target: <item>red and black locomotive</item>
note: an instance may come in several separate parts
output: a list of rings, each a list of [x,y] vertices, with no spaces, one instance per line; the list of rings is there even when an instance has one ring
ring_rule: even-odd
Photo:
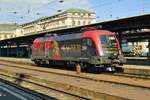
[[[31,60],[35,62],[35,64],[41,65],[46,64],[58,63],[63,62],[65,65],[74,64],[74,65],[79,64],[81,65],[81,68],[94,69],[94,68],[103,69],[110,71],[115,71],[117,67],[115,66],[118,65],[124,65],[122,64],[126,61],[125,60],[121,52],[119,43],[114,33],[104,30],[90,30],[92,31],[87,31],[83,32],[66,34],[62,35],[47,35],[44,37],[38,38],[34,40],[32,47],[32,55]]]

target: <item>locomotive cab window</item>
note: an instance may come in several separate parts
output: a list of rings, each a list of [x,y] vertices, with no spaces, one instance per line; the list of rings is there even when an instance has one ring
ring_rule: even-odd
[[[112,35],[111,36],[107,35],[109,36],[103,35],[101,37],[100,35],[101,42],[103,46],[109,47],[113,46],[111,47],[116,47],[117,45],[115,37]]]
[[[115,56],[118,52],[118,48],[116,40],[114,36],[115,35],[104,35],[100,36],[100,39],[103,50],[104,54],[115,54]]]

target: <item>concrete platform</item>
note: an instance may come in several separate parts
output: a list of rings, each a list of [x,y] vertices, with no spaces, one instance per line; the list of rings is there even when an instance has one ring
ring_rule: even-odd
[[[150,59],[149,59],[146,57],[124,57],[128,60],[127,61],[126,63],[130,65],[141,65],[144,66],[142,65],[150,66]]]
[[[3,61],[10,61],[18,63],[19,61],[19,63],[30,64],[35,64],[28,58],[20,58],[8,57],[0,57],[0,60]]]
[[[126,64],[123,66],[122,67],[124,68],[124,72],[127,73],[137,74],[144,75],[150,75],[150,66],[148,65],[136,65],[136,62],[133,66],[133,64]],[[18,62],[24,64],[30,64],[28,65],[35,64],[28,58],[18,58],[4,57],[0,57],[0,61],[4,60],[5,61],[10,61],[18,63]]]
[[[137,60],[148,60],[148,58],[146,57],[125,57],[126,59]]]

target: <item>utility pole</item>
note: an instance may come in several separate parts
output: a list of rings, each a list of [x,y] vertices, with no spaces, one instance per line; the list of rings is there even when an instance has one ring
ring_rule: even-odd
[[[143,15],[145,11],[144,4],[144,0],[142,0],[142,13]]]

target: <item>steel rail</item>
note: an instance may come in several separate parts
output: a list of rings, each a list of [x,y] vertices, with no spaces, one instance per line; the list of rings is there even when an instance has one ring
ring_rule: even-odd
[[[25,92],[33,96],[37,97],[41,100],[56,100],[56,99],[44,94],[39,93],[32,90],[26,89],[28,88],[20,87],[20,86],[13,83],[5,80],[1,78],[0,77],[1,82],[15,88],[21,90],[23,92]],[[1,73],[0,75],[2,75]]]
[[[71,77],[75,77],[85,79],[91,80],[99,82],[105,82],[114,84],[125,85],[135,87],[150,89],[150,86],[144,86],[143,84],[139,85],[140,84],[136,85],[131,83],[122,83],[115,81],[104,79],[106,80],[102,79],[97,79],[93,77],[89,77],[90,74],[86,73],[83,73],[86,75],[74,74],[76,75],[70,74],[66,74],[62,72],[62,73],[52,71],[48,70],[44,70],[41,68],[42,69],[37,69],[29,66],[27,67],[28,66],[25,67],[18,65],[2,64],[0,65],[2,65],[14,67],[28,70],[40,71],[41,72],[60,75]],[[117,73],[113,74],[102,73],[104,74],[100,74],[103,75],[111,76],[114,77],[112,76],[116,77],[125,78],[136,79],[140,79],[140,80],[142,79],[143,81],[148,80],[150,80],[149,76],[148,78],[146,77],[137,76],[137,75],[126,74],[122,73],[124,74]]]
[[[32,85],[43,87],[41,88],[46,88],[53,91],[54,92],[65,95],[66,96],[67,96],[81,100],[86,100],[88,99],[78,95],[76,95],[62,91],[52,88],[39,84],[30,80],[25,79],[21,79],[17,77],[13,76],[11,76],[4,74],[0,73],[0,76],[8,77],[12,79],[17,80],[15,79],[21,80],[29,84],[34,84]],[[26,92],[30,94],[38,97],[42,99],[43,100],[53,100],[51,99],[57,100],[57,98],[53,97],[51,97],[48,95],[43,94],[45,93],[41,93],[38,91],[35,90],[37,89],[33,90],[29,89],[25,87],[23,87],[17,84],[7,80],[0,78],[2,82],[6,83],[21,90]],[[60,99],[59,97],[58,99]]]

